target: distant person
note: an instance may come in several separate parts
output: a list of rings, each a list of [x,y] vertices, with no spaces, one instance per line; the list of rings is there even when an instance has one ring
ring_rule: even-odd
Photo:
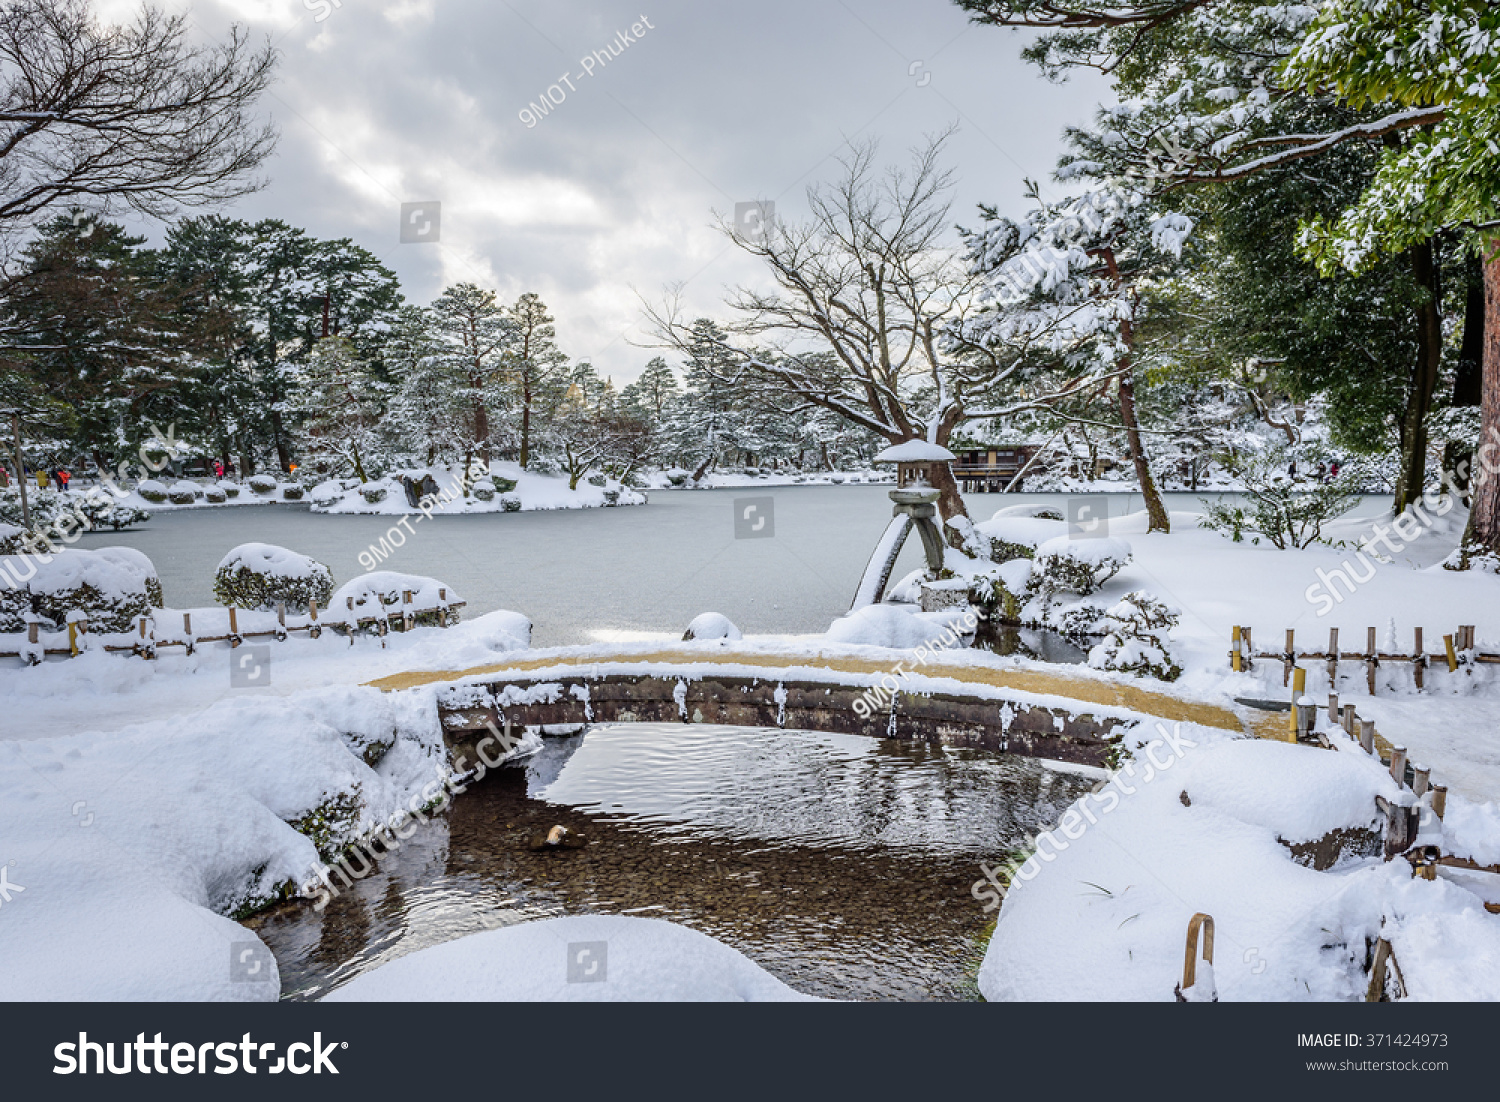
[[[225,473],[225,467],[222,461],[218,460],[215,460],[214,465],[214,472],[216,480],[223,480]]]
[[[56,479],[60,490],[65,492],[71,479],[71,473],[64,469],[58,469],[56,472]]]
[[[1330,481],[1337,479],[1341,468],[1339,463],[1336,461],[1332,463],[1330,470]]]
[[[50,480],[46,470],[37,470],[36,475],[39,489],[48,489],[50,484]]]

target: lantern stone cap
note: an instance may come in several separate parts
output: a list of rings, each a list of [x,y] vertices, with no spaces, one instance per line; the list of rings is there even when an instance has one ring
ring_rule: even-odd
[[[956,459],[956,455],[944,447],[921,439],[912,439],[885,449],[874,458],[873,463],[949,462]]]

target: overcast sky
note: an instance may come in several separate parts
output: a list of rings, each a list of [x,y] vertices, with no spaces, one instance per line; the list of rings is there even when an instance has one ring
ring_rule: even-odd
[[[264,106],[282,132],[267,188],[228,212],[247,219],[278,217],[322,237],[351,237],[398,273],[409,300],[424,304],[449,283],[469,280],[495,289],[508,302],[527,290],[539,292],[557,318],[560,346],[623,385],[653,353],[629,343],[643,341],[639,294],[659,300],[665,285],[682,281],[689,315],[721,313],[724,289],[760,276],[715,228],[714,213],[732,214],[736,202],[773,199],[778,218],[796,219],[806,211],[805,188],[838,172],[835,157],[849,138],[876,137],[884,160],[901,160],[924,136],[957,122],[946,160],[957,171],[953,219],[972,226],[981,200],[1018,214],[1023,177],[1048,178],[1065,124],[1088,120],[1103,82],[1047,83],[1017,56],[1025,40],[1018,32],[973,26],[948,0],[763,0],[754,3],[588,0],[195,0],[191,17],[202,33],[220,38],[235,21],[272,38],[283,55],[278,80]],[[400,244],[400,204],[441,202],[439,241]],[[520,114],[554,84],[564,100],[529,128]],[[597,51],[609,60],[587,74],[582,60]],[[187,0],[155,0],[172,11]]]

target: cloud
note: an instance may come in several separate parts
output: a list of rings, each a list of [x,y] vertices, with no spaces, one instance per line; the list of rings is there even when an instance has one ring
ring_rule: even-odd
[[[191,18],[204,37],[220,38],[234,21],[274,40],[283,54],[279,81],[264,106],[283,132],[268,188],[230,212],[244,218],[278,217],[322,237],[351,237],[398,272],[410,300],[424,304],[454,280],[493,285],[507,300],[534,289],[553,309],[563,349],[624,384],[653,354],[628,342],[641,339],[639,293],[655,299],[669,283],[686,281],[685,304],[692,313],[721,314],[725,287],[759,281],[763,275],[717,233],[713,211],[731,212],[736,201],[771,198],[784,219],[805,212],[804,189],[836,172],[835,157],[846,140],[874,135],[893,162],[932,132],[959,122],[948,152],[958,175],[954,220],[973,225],[978,201],[1019,206],[1022,176],[1045,177],[1056,159],[1063,125],[1086,120],[1103,84],[1049,85],[1018,59],[1019,37],[972,26],[948,0],[889,0],[810,5],[774,0],[747,6],[639,0],[635,6],[588,0],[561,5],[527,0],[403,0],[380,4],[357,0],[197,0]],[[439,244],[398,244],[399,203],[435,199],[443,203]],[[530,128],[519,113],[555,84],[566,94]],[[589,75],[581,61],[596,51],[610,60]],[[629,29],[644,17],[653,26],[636,38]]]

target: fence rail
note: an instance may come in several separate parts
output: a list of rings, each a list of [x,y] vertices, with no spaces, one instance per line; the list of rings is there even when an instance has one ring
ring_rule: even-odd
[[[1412,652],[1381,652],[1377,645],[1377,628],[1366,628],[1366,645],[1363,651],[1341,649],[1339,628],[1330,628],[1327,647],[1320,651],[1299,651],[1296,646],[1295,629],[1286,629],[1285,648],[1282,652],[1254,651],[1251,627],[1237,626],[1233,627],[1229,655],[1231,668],[1238,672],[1246,670],[1248,664],[1258,660],[1280,661],[1283,665],[1283,684],[1288,685],[1299,662],[1309,660],[1326,663],[1330,684],[1337,684],[1339,662],[1362,663],[1365,667],[1369,693],[1375,695],[1378,669],[1382,665],[1409,666],[1413,672],[1417,690],[1425,688],[1425,670],[1435,663],[1443,664],[1452,673],[1479,664],[1500,664],[1500,653],[1481,652],[1476,649],[1474,625],[1462,625],[1454,633],[1441,636],[1445,648],[1439,652],[1429,652],[1424,641],[1424,628],[1414,628]]]
[[[386,634],[412,630],[419,615],[436,612],[439,626],[445,628],[458,619],[453,615],[466,606],[464,601],[447,601],[447,588],[440,588],[437,604],[416,605],[411,591],[404,591],[402,604],[388,608],[382,605],[380,614],[356,615],[352,596],[347,599],[346,617],[339,619],[320,619],[317,604],[309,600],[304,623],[288,623],[286,602],[278,603],[275,627],[240,631],[238,621],[239,608],[228,606],[228,630],[221,634],[197,635],[193,632],[191,611],[182,611],[182,637],[165,639],[156,635],[156,616],[140,616],[137,626],[138,635],[130,642],[101,643],[93,646],[87,619],[81,618],[67,622],[67,645],[48,646],[43,643],[39,623],[29,623],[24,645],[6,645],[15,635],[0,635],[0,658],[19,658],[34,666],[48,656],[74,657],[89,650],[129,654],[152,660],[162,648],[182,647],[189,656],[202,644],[228,642],[233,649],[252,639],[286,640],[292,633],[306,632],[309,638],[319,638],[324,630],[347,635],[352,646],[356,634],[366,629],[380,636],[382,648]],[[130,633],[112,633],[116,638]]]

